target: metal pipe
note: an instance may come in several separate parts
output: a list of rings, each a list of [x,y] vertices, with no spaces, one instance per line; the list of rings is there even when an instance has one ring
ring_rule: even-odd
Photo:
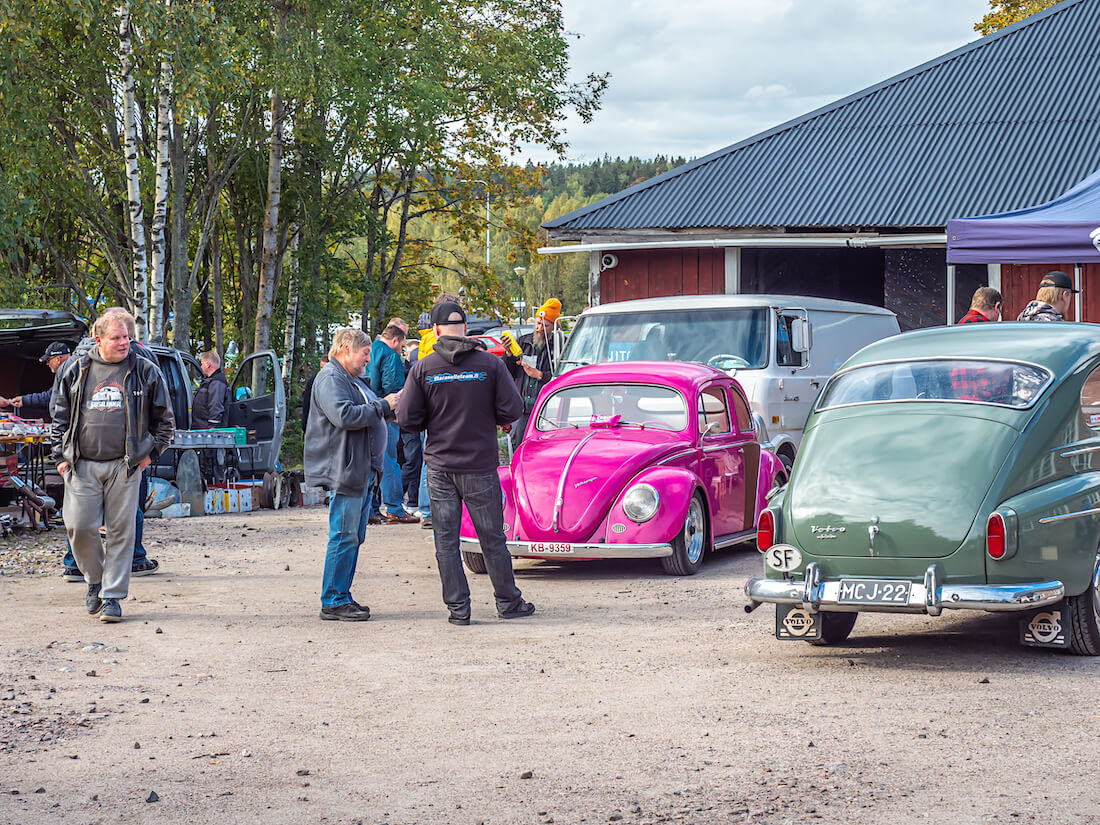
[[[880,247],[929,247],[946,246],[946,234],[923,234],[919,235],[875,236],[819,236],[815,237],[774,235],[662,241],[622,242],[609,241],[537,248],[540,255],[550,255],[611,250],[632,250],[682,248],[818,248],[826,247],[855,248]]]
[[[1082,309],[1082,294],[1081,290],[1082,278],[1082,267],[1079,263],[1074,265],[1074,287],[1076,291],[1074,295],[1074,301],[1075,321],[1079,322],[1083,322]]]
[[[948,265],[947,269],[946,300],[946,314],[947,316],[946,325],[954,325],[955,303],[956,277],[956,270],[954,265]]]

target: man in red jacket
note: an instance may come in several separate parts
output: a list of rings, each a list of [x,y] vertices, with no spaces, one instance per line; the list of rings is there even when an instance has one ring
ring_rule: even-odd
[[[1002,312],[1002,294],[996,289],[988,286],[978,288],[974,294],[970,309],[958,322],[960,324],[1000,321]]]

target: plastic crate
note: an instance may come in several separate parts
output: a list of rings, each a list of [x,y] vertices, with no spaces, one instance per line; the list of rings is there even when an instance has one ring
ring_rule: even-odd
[[[210,428],[209,432],[218,432],[231,433],[234,438],[234,446],[244,446],[246,443],[246,429],[242,427],[226,427],[224,428]]]

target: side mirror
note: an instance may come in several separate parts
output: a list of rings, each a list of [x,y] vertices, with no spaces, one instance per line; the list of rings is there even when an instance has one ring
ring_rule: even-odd
[[[704,437],[708,435],[712,432],[720,429],[721,425],[717,422],[709,422],[706,426],[702,432],[700,437]]]
[[[791,345],[793,350],[800,353],[808,353],[812,345],[811,338],[811,326],[807,320],[803,318],[797,318],[793,320],[791,327]]]

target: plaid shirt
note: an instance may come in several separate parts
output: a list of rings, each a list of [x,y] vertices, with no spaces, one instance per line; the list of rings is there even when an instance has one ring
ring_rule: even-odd
[[[969,366],[958,365],[949,371],[954,400],[999,403],[1007,403],[1011,397],[1012,385],[1012,372],[1011,367],[1000,368],[986,364]]]
[[[982,313],[975,309],[970,309],[958,322],[958,324],[965,324],[985,322],[989,322],[989,319],[985,317]]]

